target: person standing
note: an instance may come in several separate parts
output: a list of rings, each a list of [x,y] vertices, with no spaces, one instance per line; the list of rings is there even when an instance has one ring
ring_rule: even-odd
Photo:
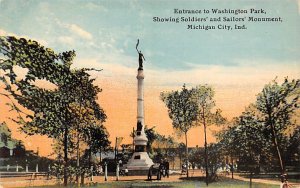
[[[168,179],[169,177],[169,163],[166,158],[164,162],[165,172]]]

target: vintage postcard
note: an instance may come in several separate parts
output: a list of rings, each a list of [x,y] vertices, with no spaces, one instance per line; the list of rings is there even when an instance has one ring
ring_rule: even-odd
[[[46,187],[69,186],[120,187],[300,187],[300,103],[300,0],[244,0],[185,0],[114,0],[110,1],[100,0],[0,0],[0,187]]]

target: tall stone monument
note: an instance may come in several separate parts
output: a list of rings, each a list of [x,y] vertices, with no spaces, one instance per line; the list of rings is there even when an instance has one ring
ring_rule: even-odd
[[[127,166],[127,170],[128,168],[130,174],[142,174],[146,173],[152,164],[153,166],[153,161],[150,159],[146,150],[146,147],[148,139],[147,138],[144,129],[145,124],[144,121],[144,82],[143,61],[145,59],[142,53],[138,49],[139,39],[136,46],[136,49],[139,55],[139,66],[137,76],[138,83],[137,86],[137,126],[136,133],[134,139],[134,146],[135,144],[134,152],[131,159],[128,161]]]

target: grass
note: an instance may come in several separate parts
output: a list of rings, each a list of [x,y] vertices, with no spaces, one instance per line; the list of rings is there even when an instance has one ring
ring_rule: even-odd
[[[206,187],[206,185],[204,182],[192,181],[185,181],[183,182],[115,182],[98,184],[92,187],[110,188],[108,187],[116,188],[122,188],[137,187],[141,187],[166,188],[197,188]],[[246,188],[250,187],[249,182],[245,182],[236,180],[237,181],[221,181],[212,183],[208,185],[208,188]],[[278,188],[278,185],[272,185],[257,183],[253,183],[251,188]]]
[[[130,182],[123,183],[119,182],[112,182],[114,183],[103,184],[99,184],[92,187],[99,188],[139,188],[143,187],[160,188],[205,188],[206,184],[202,182],[182,182],[162,183],[157,183],[151,182],[153,183],[145,182],[138,182],[134,183]],[[249,183],[243,182],[214,182],[216,183],[209,184],[208,188],[249,188]],[[253,183],[251,188],[278,188],[278,185],[271,185],[263,184]]]
[[[125,181],[101,183],[97,183],[93,185],[87,185],[84,187],[97,188],[140,188],[144,187],[159,188],[205,188],[206,184],[202,181],[198,181],[194,179],[195,180],[187,180],[180,182],[163,182],[155,181],[151,182],[147,181],[130,181],[132,182]],[[249,182],[247,182],[236,180],[227,179],[223,179],[216,182],[212,182],[214,183],[209,184],[208,188],[249,188]],[[273,185],[258,183],[252,183],[252,188],[278,188],[278,185]],[[43,186],[39,188],[53,188],[58,186]],[[77,187],[75,186],[67,186],[70,187]]]

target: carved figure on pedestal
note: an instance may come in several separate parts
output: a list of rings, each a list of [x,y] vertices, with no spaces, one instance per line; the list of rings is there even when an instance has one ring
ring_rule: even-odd
[[[137,69],[142,70],[143,70],[143,61],[145,61],[144,55],[143,55],[141,51],[138,50],[139,40],[139,38],[136,45],[136,49],[139,55],[139,68]]]

